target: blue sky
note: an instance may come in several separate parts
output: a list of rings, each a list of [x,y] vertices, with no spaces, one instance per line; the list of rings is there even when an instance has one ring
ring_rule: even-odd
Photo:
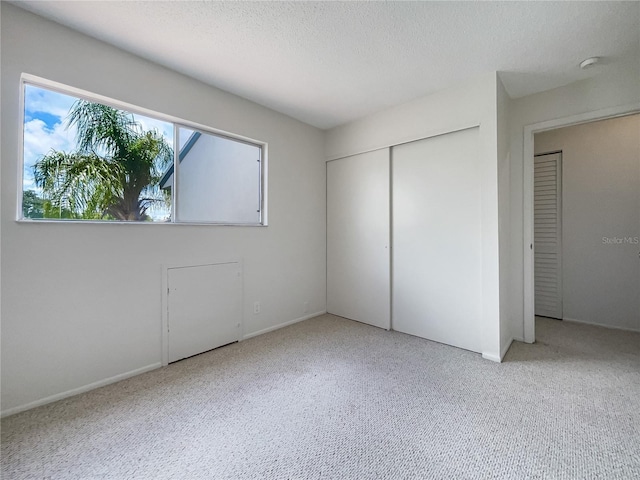
[[[36,161],[52,149],[67,151],[72,150],[75,144],[75,131],[65,129],[64,121],[75,98],[29,85],[25,85],[24,149],[24,169],[23,186],[24,190],[35,189],[32,167]]]
[[[53,149],[59,151],[73,151],[76,145],[75,134],[75,129],[68,126],[66,120],[70,109],[77,98],[35,86],[26,84],[25,89],[24,141],[24,159],[23,190],[38,190],[34,183],[33,174],[33,166],[40,158],[48,153]],[[140,123],[145,130],[155,129],[163,135],[169,144],[173,146],[173,124],[136,114],[133,118]],[[161,212],[158,214],[166,216],[167,212]]]

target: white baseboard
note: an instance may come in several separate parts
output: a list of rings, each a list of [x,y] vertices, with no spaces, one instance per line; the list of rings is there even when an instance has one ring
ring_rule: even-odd
[[[523,337],[514,336],[512,341],[516,341],[518,342],[525,343],[525,341]]]
[[[486,353],[482,353],[482,358],[485,359],[498,363],[502,362],[501,361],[501,359],[499,356],[491,354]]]
[[[636,329],[632,328],[616,326],[598,323],[594,322],[590,322],[576,319],[568,318],[565,317],[561,320],[567,322],[576,323],[601,327],[618,330],[634,332],[640,332],[640,329]]]
[[[127,372],[95,382],[73,389],[46,397],[29,403],[0,411],[0,417],[4,417],[28,410],[34,408],[60,400],[73,396],[126,379],[162,367],[161,363],[160,362]]]
[[[482,358],[498,363],[501,363],[514,340],[512,337],[502,349],[499,356],[492,354],[486,353],[482,353]]]
[[[101,387],[162,367],[162,363],[158,362],[153,364],[92,383],[73,389],[53,395],[31,402],[4,410],[0,411],[0,417],[5,417],[73,396]],[[326,313],[326,311],[320,311],[289,321],[252,333],[243,336],[243,340],[250,338],[294,324]]]
[[[242,340],[244,340],[264,334],[269,332],[274,331],[287,326],[327,313],[326,311],[322,311],[318,312],[315,312],[296,319],[278,324],[261,330],[243,335]]]
[[[500,361],[501,363],[507,353],[512,344],[514,340],[512,337],[507,343],[503,349],[501,350],[500,357]]]

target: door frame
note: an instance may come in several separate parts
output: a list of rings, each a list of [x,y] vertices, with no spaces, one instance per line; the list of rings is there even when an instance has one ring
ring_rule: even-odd
[[[529,343],[535,343],[535,293],[533,237],[534,223],[534,135],[537,133],[580,124],[640,113],[640,103],[634,103],[588,112],[566,117],[531,124],[524,127],[523,150],[524,163],[523,168],[523,278],[523,324],[524,342]]]

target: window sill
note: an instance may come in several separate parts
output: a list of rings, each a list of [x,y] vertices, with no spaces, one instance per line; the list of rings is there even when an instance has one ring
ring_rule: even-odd
[[[205,226],[228,227],[267,227],[269,224],[243,224],[233,223],[211,222],[162,222],[128,221],[108,220],[104,221],[94,220],[75,220],[35,219],[17,219],[16,223],[25,225],[30,224],[45,224],[49,225],[53,224],[96,225],[127,225],[182,226]]]

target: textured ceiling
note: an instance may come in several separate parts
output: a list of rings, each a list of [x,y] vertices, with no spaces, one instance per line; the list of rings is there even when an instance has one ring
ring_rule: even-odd
[[[28,2],[15,4],[128,51],[321,128],[329,128],[397,104],[437,91],[479,74],[499,70],[509,95],[517,97],[553,88],[602,73],[603,69],[616,70],[640,64],[640,2],[205,2],[201,1],[141,2]],[[605,64],[581,72],[577,63],[589,56],[605,56]]]

